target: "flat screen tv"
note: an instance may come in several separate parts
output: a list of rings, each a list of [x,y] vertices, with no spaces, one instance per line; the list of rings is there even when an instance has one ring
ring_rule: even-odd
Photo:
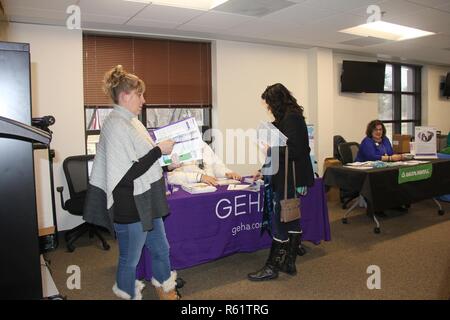
[[[370,93],[381,93],[384,91],[385,73],[386,63],[373,62],[351,61],[344,60],[343,65],[341,79],[341,92]]]
[[[443,84],[442,85],[442,95],[445,97],[450,98],[450,71],[447,75],[445,80]]]

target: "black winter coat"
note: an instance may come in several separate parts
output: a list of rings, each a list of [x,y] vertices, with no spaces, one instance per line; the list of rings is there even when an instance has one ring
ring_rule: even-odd
[[[293,198],[295,195],[294,189],[293,170],[292,162],[295,166],[296,180],[296,187],[305,186],[311,187],[314,183],[314,174],[310,156],[310,152],[308,132],[305,120],[300,114],[293,112],[288,112],[281,121],[272,123],[287,137],[288,157],[288,198]],[[279,147],[279,167],[278,172],[273,175],[272,180],[273,190],[279,194],[282,200],[284,196],[285,164],[285,151],[286,147]]]

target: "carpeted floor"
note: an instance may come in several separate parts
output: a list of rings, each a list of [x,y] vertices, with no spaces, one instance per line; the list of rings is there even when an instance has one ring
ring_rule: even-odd
[[[260,283],[249,282],[246,278],[246,274],[261,267],[265,261],[269,250],[263,250],[253,253],[237,254],[177,272],[188,282],[181,291],[184,299],[252,300],[265,299],[445,299],[450,299],[450,203],[444,203],[445,215],[440,217],[432,200],[414,204],[407,213],[387,212],[387,217],[380,220],[382,231],[377,235],[373,233],[373,223],[361,208],[351,214],[348,225],[341,224],[341,218],[344,212],[337,203],[329,203],[329,212],[332,236],[332,241],[316,246],[306,241],[307,254],[297,259],[298,275],[293,277],[281,273],[278,279]],[[58,249],[46,254],[54,280],[60,293],[70,299],[117,299],[113,294],[111,288],[114,283],[118,251],[116,242],[109,237],[110,251],[103,251],[95,239],[89,240],[87,236],[77,242],[77,249],[72,253],[66,252],[63,241]],[[81,289],[68,290],[66,283],[69,276],[66,269],[71,265],[78,265],[81,271]],[[366,269],[371,265],[378,265],[381,271],[381,289],[368,290],[367,285],[368,274]],[[144,299],[157,299],[150,282],[143,293]]]

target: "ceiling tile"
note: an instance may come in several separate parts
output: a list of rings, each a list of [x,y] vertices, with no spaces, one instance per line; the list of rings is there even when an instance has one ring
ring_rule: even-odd
[[[194,18],[188,22],[184,24],[179,27],[181,29],[186,29],[200,27],[208,27],[219,30],[229,29],[256,18],[245,16],[240,15],[223,13],[210,11],[203,14]]]
[[[78,2],[78,0],[3,0],[2,2],[4,5],[6,11],[8,12],[9,9],[14,7],[25,8],[33,8],[43,10],[66,11],[67,7]]]
[[[127,18],[125,21],[132,17],[141,10],[147,6],[146,4],[126,1],[120,0],[80,0],[79,3],[81,10],[82,17],[84,15],[92,15],[107,16],[122,17]]]
[[[82,11],[81,17],[82,27],[84,27],[85,23],[88,22],[108,23],[121,25],[125,23],[126,23],[129,18],[130,17],[124,16],[112,16],[106,15],[92,14],[88,14]]]
[[[362,8],[364,9],[364,12],[369,5],[377,4],[383,0],[344,0],[346,1],[338,0],[339,1],[333,0],[308,0],[301,3],[302,6],[307,6],[319,9],[324,9],[336,11],[341,12],[347,12],[353,9]]]
[[[213,36],[216,34],[226,33],[227,29],[221,28],[217,28],[214,26],[195,25],[187,24],[181,24],[183,25],[179,25],[175,28],[178,30],[194,32],[203,33],[207,33]]]
[[[302,37],[310,39],[316,38],[326,42],[336,43],[353,39],[355,38],[355,35],[339,32],[340,30],[357,25],[363,23],[362,17],[354,15],[348,14],[339,14],[334,16],[333,16],[301,27],[302,33]]]
[[[135,18],[127,22],[127,25],[134,26],[138,26],[156,28],[172,29],[176,28],[179,24],[178,23],[170,22],[159,21],[148,19],[135,19]]]
[[[393,23],[397,23],[403,25],[437,33],[448,33],[450,29],[450,13],[433,9],[427,9],[411,14],[399,16],[394,18],[386,18],[385,21]]]
[[[427,7],[434,8],[445,5],[449,5],[450,4],[450,0],[408,0],[406,1],[422,5]]]
[[[215,11],[226,12],[226,13],[237,14],[256,17],[260,17],[265,16],[271,13],[276,12],[284,8],[289,8],[296,3],[286,0],[261,0],[257,1],[253,0],[229,0],[212,9]]]
[[[445,11],[450,12],[450,4],[448,4],[441,6],[437,7],[437,9]]]
[[[260,19],[256,19],[249,22],[245,22],[237,27],[229,28],[231,29],[226,30],[226,34],[243,36],[250,37],[267,38],[274,37],[278,37],[280,38],[285,37],[289,38],[296,37],[299,30],[297,26],[293,25],[277,23],[268,24]]]
[[[65,11],[47,10],[32,8],[9,7],[7,11],[7,15],[9,20],[15,22],[22,22],[42,24],[61,25],[65,25],[67,15]]]
[[[165,22],[181,24],[187,22],[195,17],[205,13],[205,11],[190,9],[172,7],[168,6],[154,5],[149,5],[132,19],[136,19],[143,20],[148,19],[156,21],[161,21]]]
[[[294,6],[284,9],[261,18],[261,20],[269,22],[287,22],[298,25],[302,25],[314,22],[318,20],[326,18],[337,14],[339,12],[323,8],[319,8],[307,6],[303,6],[303,4],[299,4]]]

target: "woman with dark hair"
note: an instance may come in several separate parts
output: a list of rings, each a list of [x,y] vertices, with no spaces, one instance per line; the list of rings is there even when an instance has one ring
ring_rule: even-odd
[[[271,112],[275,119],[273,123],[287,138],[287,147],[268,148],[265,168],[269,164],[274,164],[275,158],[278,154],[278,170],[270,173],[266,169],[264,173],[265,195],[265,216],[269,215],[270,229],[273,240],[269,256],[264,266],[258,271],[248,274],[249,280],[254,281],[268,280],[278,277],[279,270],[294,276],[297,272],[295,263],[298,249],[301,242],[301,231],[299,219],[289,222],[281,222],[280,217],[281,206],[279,201],[284,198],[286,151],[288,151],[287,198],[291,199],[307,193],[307,187],[314,185],[314,177],[310,155],[309,141],[307,128],[303,114],[303,109],[284,85],[278,83],[267,87],[261,96],[263,105]],[[255,175],[255,179],[262,177],[260,171]],[[293,168],[295,166],[295,178]]]
[[[403,160],[403,156],[400,154],[394,154],[392,146],[389,140],[386,136],[386,129],[383,123],[379,120],[372,120],[367,126],[366,133],[366,137],[362,141],[355,161],[360,162],[381,160],[382,161],[398,161]]]

